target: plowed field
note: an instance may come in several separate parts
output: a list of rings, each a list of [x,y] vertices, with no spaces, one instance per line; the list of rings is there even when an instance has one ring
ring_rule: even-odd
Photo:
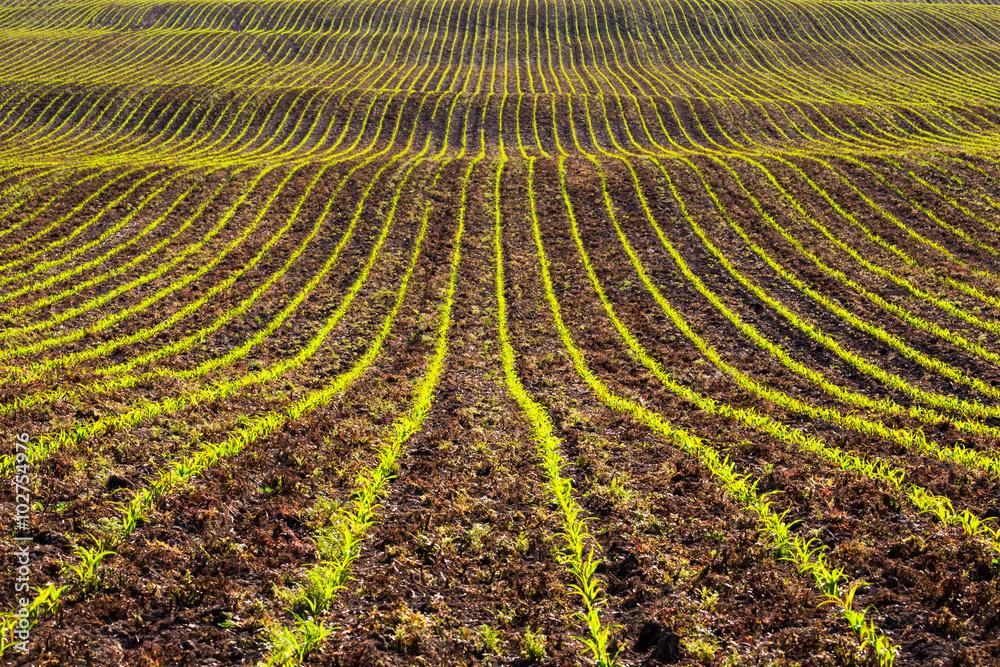
[[[769,0],[9,0],[0,7],[0,467],[6,567],[0,581],[0,663],[15,665],[769,665],[1000,666],[1000,10],[996,5]]]

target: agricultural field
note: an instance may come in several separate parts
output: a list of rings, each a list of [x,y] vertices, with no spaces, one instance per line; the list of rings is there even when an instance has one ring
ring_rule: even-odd
[[[4,566],[0,581],[0,663],[7,665],[469,665],[1000,666],[1000,5],[757,0],[10,0],[0,6],[0,457]]]

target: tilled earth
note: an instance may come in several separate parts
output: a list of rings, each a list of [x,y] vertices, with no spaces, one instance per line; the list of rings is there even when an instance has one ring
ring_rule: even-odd
[[[319,557],[315,535],[351,503],[359,474],[373,465],[427,369],[448,281],[467,160],[437,164],[371,163],[350,175],[316,238],[270,291],[254,292],[301,245],[346,171],[302,168],[267,210],[261,206],[288,172],[280,168],[263,179],[220,236],[198,252],[208,262],[259,216],[261,226],[205,276],[135,319],[96,330],[72,344],[32,352],[16,347],[51,335],[9,339],[4,401],[98,381],[102,370],[183,339],[252,298],[253,306],[179,352],[132,371],[188,371],[240,347],[280,312],[299,289],[311,290],[283,327],[231,362],[200,376],[150,375],[130,387],[39,402],[0,416],[5,434],[27,431],[34,439],[210,387],[293,357],[321,328],[359,278],[364,278],[346,315],[307,359],[286,375],[59,447],[33,466],[32,581],[69,584],[59,609],[32,628],[29,653],[6,652],[7,664],[60,665],[253,664],[266,655],[266,623],[291,621],[289,594]],[[544,636],[544,665],[580,663],[581,607],[558,551],[561,527],[527,421],[507,388],[497,340],[495,161],[482,160],[470,171],[446,365],[422,428],[409,439],[344,589],[324,617],[331,634],[307,665],[530,665],[525,636]],[[598,550],[603,613],[621,664],[865,665],[871,658],[823,603],[810,578],[772,549],[753,518],[728,496],[704,466],[634,419],[601,403],[579,376],[554,326],[529,215],[526,163],[505,163],[498,191],[510,326],[519,377],[556,424],[561,455]],[[590,367],[611,388],[725,451],[804,535],[817,540],[858,587],[856,601],[901,648],[896,665],[981,665],[998,660],[995,556],[982,543],[917,512],[903,494],[727,419],[707,415],[668,391],[633,357],[606,315],[582,264],[564,204],[557,161],[536,161],[533,180],[541,236],[562,317]],[[998,517],[997,482],[987,473],[915,455],[902,446],[807,418],[741,390],[670,323],[639,280],[608,218],[597,176],[569,160],[566,190],[598,279],[622,323],[673,378],[719,401],[755,410],[906,471],[906,477],[982,518]],[[173,489],[98,569],[98,585],[86,590],[66,569],[93,540],[113,530],[122,504],[155,479],[161,467],[241,426],[247,416],[282,409],[357,364],[395,302],[426,211],[428,225],[399,314],[378,356],[347,391]],[[849,409],[753,346],[692,286],[646,224],[628,170],[607,164],[610,194],[630,242],[672,305],[731,365],[811,405]],[[686,223],[657,170],[637,170],[654,216],[693,272],[734,311],[805,364],[868,396],[912,403],[821,349],[732,280]],[[988,401],[986,397],[940,379],[811,304],[787,285],[777,293],[856,353],[872,356],[920,388]],[[676,165],[674,182],[717,247],[754,281],[772,290],[781,278],[755,258],[709,209],[712,204],[689,169]],[[940,347],[816,272],[771,230],[758,226],[759,242],[842,303],[934,356]],[[253,175],[236,172],[228,183],[209,175],[201,190],[220,193],[192,226],[141,265],[147,272],[205,233],[245,192]],[[204,293],[253,257],[290,218],[293,222],[256,267],[177,325],[116,346]],[[101,345],[112,351],[19,383],[15,369]],[[117,278],[14,320],[26,324],[83,304],[124,280]],[[990,437],[970,437],[943,423],[926,431],[936,442],[990,449]],[[951,347],[944,358],[971,375],[995,384],[996,369]],[[129,300],[155,293],[199,266],[193,259],[144,285]],[[355,229],[327,278],[309,283],[354,220]],[[169,235],[165,228],[101,268],[113,270]],[[46,219],[30,220],[14,236],[26,240],[66,211],[55,205]],[[13,309],[60,291],[56,285],[10,301]],[[391,223],[368,276],[361,273],[387,222]],[[736,212],[751,205],[730,189],[721,201]],[[923,426],[910,418],[887,416],[886,424],[911,430]],[[93,308],[64,331],[101,321]],[[847,260],[826,247],[823,257],[839,267]],[[140,216],[143,226],[164,210],[162,203]],[[886,289],[922,315],[913,297]],[[165,199],[190,185],[182,177]],[[177,213],[194,215],[194,200]]]

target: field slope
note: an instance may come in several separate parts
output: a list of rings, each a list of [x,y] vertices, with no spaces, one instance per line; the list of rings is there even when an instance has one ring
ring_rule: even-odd
[[[0,7],[0,459],[5,553],[28,547],[27,566],[11,555],[0,580],[0,662],[15,665],[655,665],[1000,665],[1000,7],[988,4],[748,0],[11,0]]]

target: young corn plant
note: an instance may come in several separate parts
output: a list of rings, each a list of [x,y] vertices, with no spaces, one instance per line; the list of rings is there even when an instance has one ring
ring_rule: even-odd
[[[264,664],[270,667],[288,667],[292,665],[300,665],[310,653],[319,648],[334,629],[326,627],[323,621],[310,617],[297,617],[293,628],[287,628],[277,623],[272,624],[263,630],[266,635],[265,641],[269,647],[269,652]]]
[[[103,548],[104,542],[90,534],[91,539],[97,544],[93,547],[85,547],[80,545],[74,546],[74,554],[77,560],[77,564],[68,564],[64,566],[65,571],[72,573],[87,596],[99,591],[102,585],[99,569],[106,557],[115,553]],[[45,592],[47,596],[51,597],[51,593]]]

